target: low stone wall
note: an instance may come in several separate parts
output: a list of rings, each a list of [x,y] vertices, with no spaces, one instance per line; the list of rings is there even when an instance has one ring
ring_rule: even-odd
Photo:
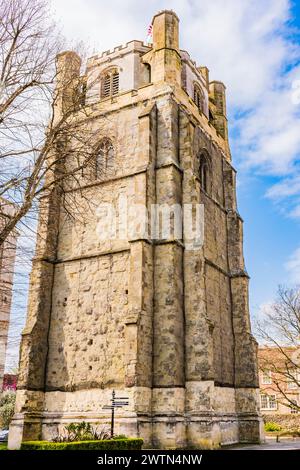
[[[285,429],[290,430],[300,429],[300,414],[276,414],[272,415],[262,415],[264,422],[264,423],[269,422],[273,422],[280,425],[281,427]]]

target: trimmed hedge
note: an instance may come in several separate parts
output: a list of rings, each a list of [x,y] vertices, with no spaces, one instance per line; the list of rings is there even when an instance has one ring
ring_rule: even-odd
[[[100,440],[69,442],[61,442],[39,441],[24,441],[21,445],[21,450],[113,450],[141,450],[143,443],[143,439],[137,438],[126,438],[128,439],[106,440]]]

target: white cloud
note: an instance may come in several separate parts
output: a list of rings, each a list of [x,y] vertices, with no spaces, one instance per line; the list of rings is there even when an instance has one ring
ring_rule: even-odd
[[[289,27],[291,0],[226,0],[200,0],[180,0],[171,1],[157,0],[150,2],[131,0],[125,2],[118,0],[107,2],[103,0],[53,0],[56,16],[60,19],[64,32],[69,39],[88,41],[100,51],[111,48],[132,39],[145,39],[147,27],[155,13],[164,8],[170,8],[176,11],[180,18],[180,27],[181,47],[189,51],[198,64],[205,64],[210,68],[211,78],[224,81],[227,87],[229,115],[239,138],[234,140],[233,146],[235,157],[242,164],[280,175],[287,174],[292,170],[294,162],[300,152],[300,107],[292,103],[292,80],[300,79],[300,68],[289,67],[289,73],[285,72],[287,65],[293,64],[296,57],[300,58],[300,46],[296,47],[288,35]]]
[[[258,335],[257,326],[257,322],[261,324],[267,319],[268,315],[272,314],[272,313],[274,309],[274,300],[270,301],[267,301],[260,304],[257,308],[253,317],[254,322],[253,323],[254,334]]]
[[[275,199],[273,200],[284,198],[300,194],[300,175],[296,176],[285,179],[274,185],[267,191],[267,196],[272,199]]]
[[[296,219],[300,219],[300,205],[296,205],[290,212],[290,217]]]
[[[257,318],[265,316],[271,313],[273,309],[274,301],[267,301],[260,304],[257,309]]]
[[[300,246],[290,257],[286,264],[285,263],[285,268],[289,274],[290,280],[292,282],[296,284],[300,284]]]
[[[297,174],[294,176],[283,179],[269,188],[269,189],[266,193],[267,198],[275,202],[280,209],[282,213],[290,218],[295,219],[300,219],[300,174]]]
[[[279,85],[275,83],[272,89],[266,89],[263,97],[261,103],[254,107],[248,115],[238,121],[238,128],[240,132],[240,139],[236,145],[241,148],[246,158],[247,165],[254,165],[258,168],[265,170],[272,174],[280,175],[295,174],[295,163],[299,160],[300,150],[300,105],[296,105],[293,99],[292,81],[291,76],[296,74],[296,70],[291,74],[285,74],[281,75]],[[297,71],[300,78],[300,67]]]
[[[233,107],[251,108],[261,100],[262,96],[269,87],[279,71],[286,57],[292,53],[291,46],[284,38],[283,32],[289,15],[289,1],[281,0],[259,2],[230,0],[225,2],[221,0],[198,2],[198,6],[188,23],[185,34],[188,40],[189,48],[195,57],[209,66],[213,77],[224,81],[227,86],[229,103]]]
[[[267,0],[263,2],[250,0],[213,0],[202,0],[198,2],[194,0],[174,1],[157,0],[150,2],[132,0],[125,2],[118,0],[105,1],[93,0],[53,0],[54,9],[68,38],[83,40],[89,39],[104,50],[132,39],[145,39],[147,26],[156,12],[164,8],[172,8],[178,13],[180,21],[181,46],[191,52],[198,63],[209,66],[213,77],[224,81],[228,87],[229,98],[234,106],[251,106],[260,99],[282,66],[293,53],[293,45],[285,39],[284,34],[289,16],[290,0]]]

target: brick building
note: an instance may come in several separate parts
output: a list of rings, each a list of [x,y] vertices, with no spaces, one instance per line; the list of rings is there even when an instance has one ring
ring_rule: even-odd
[[[5,392],[15,392],[17,387],[17,375],[13,374],[4,374],[3,378],[2,391]]]
[[[277,347],[260,347],[258,352],[260,397],[260,401],[261,411],[265,416],[291,414],[298,414],[300,406],[300,346],[298,347],[282,347],[280,351]],[[293,408],[292,404],[295,404],[295,408]]]

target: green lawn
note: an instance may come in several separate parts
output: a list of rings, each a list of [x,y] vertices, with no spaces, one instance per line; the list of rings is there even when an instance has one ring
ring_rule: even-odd
[[[7,443],[0,443],[0,451],[3,450],[7,450]]]

